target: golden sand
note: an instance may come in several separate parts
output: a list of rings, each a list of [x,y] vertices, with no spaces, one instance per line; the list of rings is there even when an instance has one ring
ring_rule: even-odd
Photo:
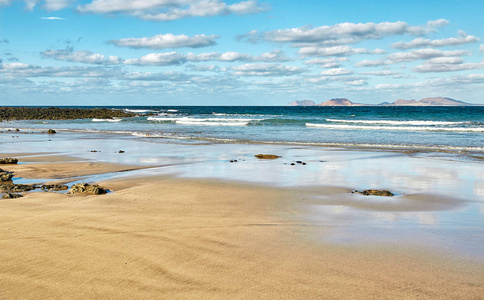
[[[324,243],[315,237],[315,232],[322,234],[331,230],[331,226],[305,221],[301,217],[304,207],[299,191],[233,183],[163,177],[150,177],[104,182],[100,184],[116,192],[101,196],[68,195],[46,192],[36,192],[19,199],[0,199],[0,299],[274,299],[480,299],[484,294],[484,266],[481,262],[470,263],[406,249],[398,249],[388,246],[340,246]],[[19,165],[17,170],[34,178],[90,173],[86,170],[106,172],[127,167],[107,164],[67,162]]]

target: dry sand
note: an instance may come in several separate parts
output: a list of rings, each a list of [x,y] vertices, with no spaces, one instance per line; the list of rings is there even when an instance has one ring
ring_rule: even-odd
[[[232,183],[164,177],[129,179],[100,183],[116,192],[100,196],[67,195],[47,192],[36,192],[19,199],[0,199],[0,299],[215,299],[482,299],[484,292],[484,268],[481,262],[471,263],[411,250],[395,249],[389,246],[338,246],[324,243],[314,238],[315,234],[332,230],[315,222],[303,221],[301,215],[304,208],[301,192],[291,190]],[[48,175],[86,173],[83,163],[66,162],[59,164],[25,164],[17,167],[37,178],[42,178],[50,168],[57,170]],[[111,171],[113,165],[95,164],[96,172]]]

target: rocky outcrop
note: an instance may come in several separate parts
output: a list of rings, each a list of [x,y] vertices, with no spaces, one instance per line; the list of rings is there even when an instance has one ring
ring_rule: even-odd
[[[47,134],[56,134],[56,131],[52,129],[48,129]]]
[[[0,160],[0,164],[16,164],[18,163],[18,159],[14,158],[3,158],[1,159]]]
[[[34,190],[38,187],[35,185],[19,184],[9,183],[2,183],[4,184],[0,184],[0,190],[4,191],[5,192],[22,192]]]
[[[259,159],[276,159],[281,157],[273,154],[258,154],[254,156]]]
[[[87,194],[94,195],[105,194],[109,191],[107,189],[103,188],[98,185],[91,185],[87,183],[79,183],[74,185],[73,185],[69,191],[68,194]]]
[[[13,199],[23,197],[22,195],[18,194],[9,193],[5,193],[2,197],[4,199]]]
[[[370,189],[368,190],[362,190],[364,191],[355,190],[351,193],[356,193],[364,195],[386,196],[390,197],[395,195],[393,193],[387,190],[376,190]]]
[[[40,188],[45,191],[58,191],[67,190],[68,188],[68,186],[66,185],[59,185],[53,184],[47,185],[49,184],[44,184],[43,186],[42,184]]]
[[[473,106],[473,104],[450,98],[442,97],[427,97],[417,101],[413,99],[411,100],[399,99],[391,103],[385,102],[378,105],[385,106]]]
[[[117,109],[95,108],[96,109],[73,108],[67,108],[51,107],[47,108],[31,107],[0,107],[0,120],[55,120],[87,119],[95,119],[93,118],[104,119],[119,118],[132,117],[136,116],[136,114]]]
[[[352,106],[354,105],[352,102],[345,98],[336,98],[329,100],[318,105],[321,106]]]
[[[11,172],[5,171],[1,169],[0,170],[0,182],[6,182],[11,181],[11,180],[13,176],[13,174]]]

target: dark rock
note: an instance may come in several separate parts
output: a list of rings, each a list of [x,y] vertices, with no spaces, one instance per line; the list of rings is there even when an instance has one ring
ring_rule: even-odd
[[[11,199],[23,197],[23,196],[19,194],[6,193],[1,197],[4,199]]]
[[[52,129],[49,129],[47,132],[47,134],[56,134],[56,131]]]
[[[125,153],[125,151],[123,150],[119,150],[118,154],[119,153]]]
[[[92,185],[85,183],[80,183],[72,186],[68,193],[69,194],[92,194],[90,195],[99,194],[105,194],[109,191],[107,189],[103,188],[98,185]]]
[[[41,188],[43,190],[58,191],[67,190],[68,188],[68,186],[66,185],[60,185],[53,184],[49,185],[42,185]]]
[[[1,159],[0,160],[0,164],[16,164],[18,163],[18,159],[14,158],[3,158]]]
[[[276,155],[270,154],[258,154],[254,156],[259,159],[276,159],[281,157]]]
[[[386,196],[390,197],[395,195],[391,192],[387,190],[375,190],[369,189],[371,190],[364,190],[362,191],[356,190],[351,193],[358,193],[364,195],[369,195],[382,196]]]
[[[296,163],[291,163],[291,166],[294,166],[295,164]]]
[[[11,180],[13,176],[13,174],[12,173],[7,171],[2,171],[4,170],[0,169],[0,181],[2,182],[11,181]]]
[[[21,130],[17,128],[14,130],[18,132]]]
[[[304,161],[302,164],[303,165],[307,165]]]
[[[296,163],[300,164],[304,163],[301,161],[296,161]]]
[[[34,185],[19,184],[9,183],[2,183],[4,184],[0,184],[0,189],[1,189],[7,192],[22,192],[34,190],[38,187]]]
[[[126,112],[120,109],[115,109],[97,108],[93,109],[77,108],[63,108],[51,107],[47,108],[31,107],[0,107],[0,120],[60,120],[83,119],[90,119],[97,118],[102,119],[119,118],[134,117],[136,114]]]
[[[101,152],[96,150],[91,150],[90,152],[96,153],[97,152]]]

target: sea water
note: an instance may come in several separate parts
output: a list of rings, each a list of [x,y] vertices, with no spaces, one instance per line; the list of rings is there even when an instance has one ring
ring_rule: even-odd
[[[140,114],[134,118],[111,119],[45,120],[14,121],[2,122],[0,126],[4,128],[38,129],[43,130],[50,128],[57,130],[88,132],[110,133],[147,138],[163,138],[170,142],[207,142],[300,144],[328,146],[402,148],[424,148],[446,150],[484,151],[484,107],[390,107],[367,106],[359,107],[281,107],[189,106],[172,107],[158,106],[132,107],[105,107],[111,109],[119,109]]]

